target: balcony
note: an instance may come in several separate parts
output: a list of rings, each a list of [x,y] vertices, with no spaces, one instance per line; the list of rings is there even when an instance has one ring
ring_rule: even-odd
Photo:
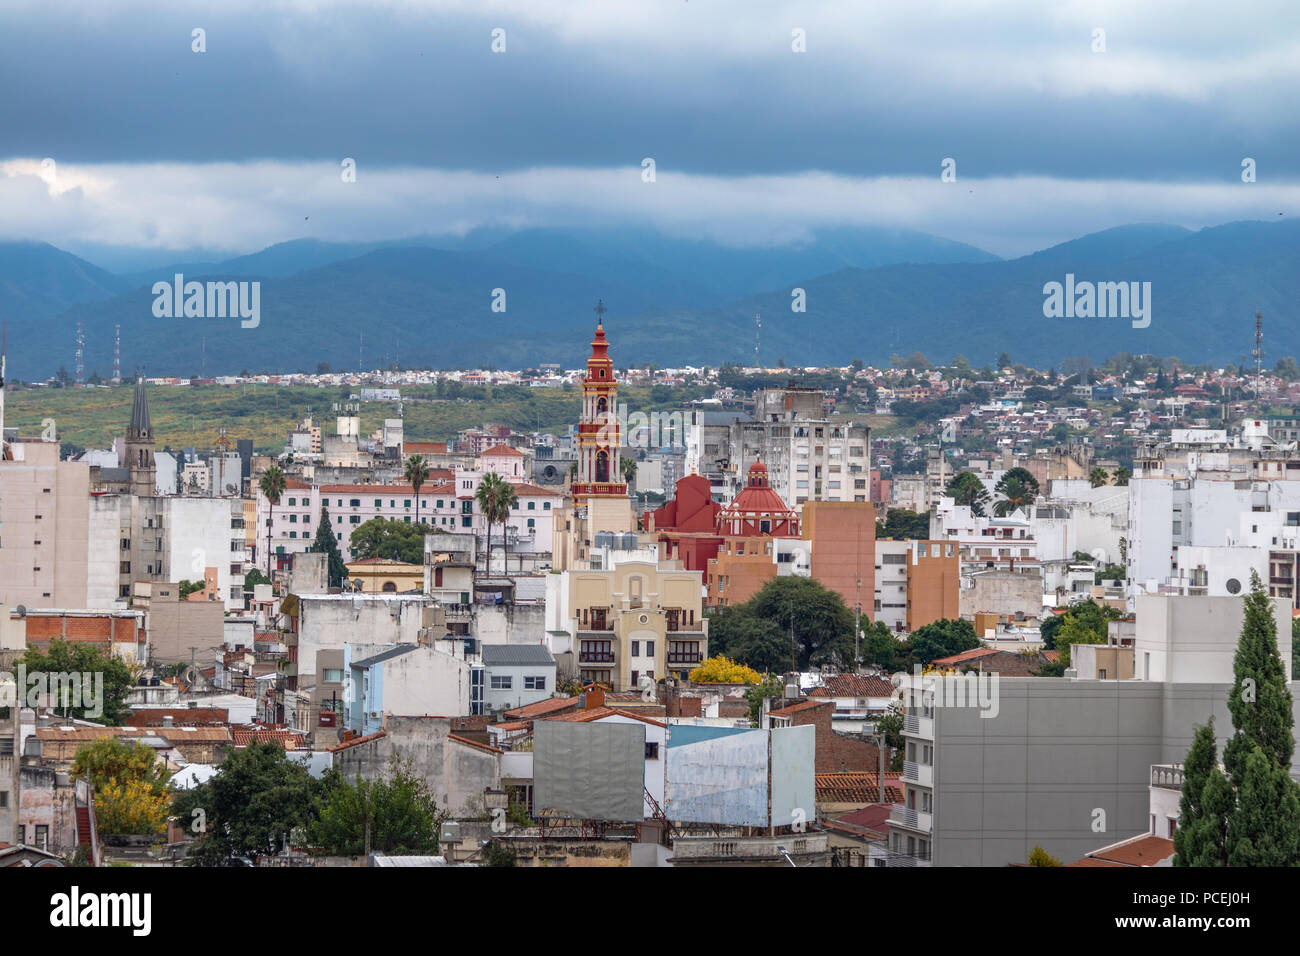
[[[1178,790],[1182,789],[1184,778],[1183,765],[1173,764],[1171,765],[1152,765],[1150,769],[1150,786],[1163,789]]]
[[[934,740],[934,719],[930,717],[924,717],[917,715],[909,714],[904,716],[904,733],[910,736],[914,736],[929,740]]]
[[[903,805],[893,805],[888,820],[889,824],[928,834],[932,832],[933,826],[933,817],[931,813],[914,810]]]
[[[688,665],[697,665],[703,662],[703,656],[701,652],[696,651],[694,652],[687,652],[669,653],[667,656],[667,663],[669,666]]]
[[[917,868],[927,868],[933,866],[928,851],[924,854],[908,855],[907,854],[889,853],[886,858],[886,867]]]
[[[611,651],[584,651],[580,650],[578,658],[579,664],[613,664],[615,661],[615,654]]]
[[[905,761],[902,777],[904,781],[928,788],[933,788],[933,766],[921,764],[914,761]]]

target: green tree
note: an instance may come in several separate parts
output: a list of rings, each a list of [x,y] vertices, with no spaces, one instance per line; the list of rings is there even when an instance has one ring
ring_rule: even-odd
[[[837,592],[828,589],[815,580],[794,576],[783,576],[770,579],[746,605],[753,614],[774,623],[782,633],[794,636],[797,669],[804,670],[811,664],[834,663],[845,665],[852,661],[854,653],[854,616]]]
[[[1065,614],[1059,617],[1060,623],[1053,628],[1053,646],[1059,653],[1059,661],[1063,668],[1070,665],[1070,645],[1075,644],[1104,644],[1108,638],[1109,621],[1118,619],[1121,615],[1118,610],[1088,600],[1071,606]]]
[[[179,597],[183,600],[191,594],[203,590],[205,586],[204,581],[191,581],[184,579],[179,582]]]
[[[892,673],[904,667],[908,650],[907,644],[895,636],[883,622],[877,620],[864,628],[862,651],[862,659],[865,663],[878,666]]]
[[[480,511],[483,515],[487,526],[485,571],[490,574],[491,568],[490,559],[491,555],[490,546],[492,524],[501,524],[503,528],[503,539],[505,535],[504,523],[508,520],[511,510],[518,502],[517,494],[513,486],[494,471],[481,478],[475,497]]]
[[[331,523],[328,508],[322,503],[321,514],[315,534],[313,552],[328,555],[328,587],[340,587],[347,572],[346,566]]]
[[[1245,760],[1254,746],[1258,746],[1273,764],[1285,769],[1289,767],[1294,749],[1292,698],[1286,683],[1285,669],[1278,650],[1276,627],[1272,604],[1256,572],[1252,571],[1250,594],[1246,597],[1242,630],[1234,659],[1234,686],[1227,702],[1235,731],[1224,748],[1224,766],[1239,795],[1244,784]]]
[[[1089,477],[1090,486],[1094,488],[1100,487],[1108,484],[1110,480],[1110,475],[1106,470],[1098,466],[1090,470]]]
[[[1291,867],[1300,863],[1300,797],[1285,765],[1280,767],[1262,747],[1256,744],[1239,764],[1242,779],[1237,791],[1237,808],[1228,819],[1226,842],[1229,867]]]
[[[1031,867],[1062,867],[1063,865],[1060,860],[1054,857],[1041,847],[1036,845],[1029,855],[1027,865]]]
[[[102,833],[156,835],[165,829],[170,797],[168,782],[171,775],[152,747],[134,741],[129,743],[116,738],[104,738],[79,747],[74,757],[72,771],[74,776],[88,778],[95,790],[97,822]]]
[[[711,653],[724,655],[731,659],[761,672],[778,670],[790,663],[790,643],[788,635],[773,621],[757,615],[745,604],[717,608],[709,613],[709,643]]]
[[[423,562],[424,535],[439,532],[424,524],[413,524],[393,519],[373,518],[357,526],[350,536],[350,546],[354,559],[378,558],[419,564]]]
[[[407,481],[412,485],[415,502],[415,523],[419,525],[420,490],[428,479],[430,470],[422,456],[414,455],[407,459],[404,470],[404,475]]]
[[[307,826],[310,842],[335,855],[356,856],[369,852],[406,855],[432,855],[438,852],[438,832],[442,821],[450,814],[439,810],[427,783],[411,769],[410,763],[402,764],[395,758],[383,775],[372,781],[357,775],[354,784],[343,780],[335,770],[328,771],[323,782],[318,817]]]
[[[907,642],[911,660],[924,666],[935,660],[977,648],[981,645],[971,622],[961,619],[941,619],[913,630]]]
[[[268,502],[267,537],[267,575],[269,579],[272,575],[271,566],[271,543],[274,507],[279,504],[281,498],[287,487],[287,481],[281,469],[275,465],[271,465],[262,476],[259,483],[259,489]]]
[[[185,862],[192,866],[234,866],[242,856],[253,859],[279,851],[293,831],[310,825],[321,786],[301,763],[289,759],[283,747],[275,743],[253,743],[242,749],[228,750],[217,774],[205,783],[177,794],[172,809],[191,829],[199,824],[202,834]]]
[[[753,727],[759,727],[761,722],[763,700],[773,697],[781,697],[784,692],[780,677],[772,676],[764,679],[761,684],[751,686],[744,692],[744,696],[749,706],[749,718]]]
[[[974,515],[983,516],[990,497],[982,482],[973,472],[965,471],[957,475],[949,484],[946,490],[946,494],[953,498],[957,505],[970,507]]]
[[[623,481],[630,486],[634,482],[637,471],[638,464],[636,460],[630,457],[622,457],[620,460],[620,470]]]
[[[1208,723],[1197,728],[1192,745],[1184,762],[1178,826],[1173,837],[1176,854],[1172,865],[1180,867],[1199,866],[1225,866],[1227,861],[1226,839],[1228,815],[1232,808],[1233,794],[1217,764],[1217,750],[1212,717]],[[1211,777],[1217,777],[1217,781],[1211,787]]]
[[[1130,469],[1121,466],[1116,469],[1114,473],[1114,485],[1122,487],[1127,486],[1131,479],[1131,473]]]
[[[999,517],[1004,517],[1015,510],[1031,504],[1039,494],[1038,482],[1028,470],[1022,467],[1016,467],[1005,472],[994,487],[999,497],[994,506],[994,514]]]
[[[45,686],[53,696],[56,710],[66,716],[121,726],[130,714],[126,699],[134,683],[130,669],[122,659],[88,644],[72,644],[61,639],[53,639],[44,653],[30,646],[20,660],[29,678],[36,674],[44,675]],[[76,707],[76,688],[80,688],[80,705]],[[102,674],[102,700],[96,686],[101,679]]]
[[[925,539],[929,537],[929,513],[919,514],[906,509],[888,508],[886,514],[886,519],[883,523],[877,522],[877,538],[895,540]]]

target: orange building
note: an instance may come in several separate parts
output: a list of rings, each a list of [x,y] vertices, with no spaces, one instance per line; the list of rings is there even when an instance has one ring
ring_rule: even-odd
[[[907,632],[941,619],[955,619],[959,617],[960,564],[955,543],[950,541],[928,540],[912,541],[906,564],[907,590]]]
[[[729,505],[716,514],[717,531],[722,537],[715,557],[708,561],[706,577],[707,594],[706,604],[710,606],[727,606],[748,601],[771,579],[777,576],[777,560],[773,544],[775,537],[796,538],[800,535],[801,519],[770,486],[767,467],[757,460],[749,468],[745,486]]]
[[[743,603],[749,600],[770,580],[777,576],[777,564],[773,555],[773,539],[769,537],[729,537],[724,539],[716,557],[708,561],[706,606],[719,607]]]
[[[850,610],[860,610],[863,621],[873,621],[875,582],[875,506],[868,502],[807,501],[803,507],[802,536],[810,542],[811,559],[810,570],[811,577],[827,588],[838,592]]]

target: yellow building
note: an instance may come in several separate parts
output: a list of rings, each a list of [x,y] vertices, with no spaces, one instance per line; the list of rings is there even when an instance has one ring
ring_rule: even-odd
[[[644,677],[655,680],[670,673],[684,678],[707,657],[707,623],[703,618],[699,571],[682,570],[675,562],[659,562],[649,558],[624,561],[607,570],[572,569],[562,573],[557,597],[561,631],[550,632],[555,652],[570,651],[580,680],[604,684],[615,691],[638,690]],[[567,633],[568,648],[560,647],[556,639]]]
[[[419,564],[379,558],[369,558],[348,563],[346,567],[349,580],[361,582],[361,590],[365,593],[399,593],[412,591],[421,592],[424,586],[424,567]]]

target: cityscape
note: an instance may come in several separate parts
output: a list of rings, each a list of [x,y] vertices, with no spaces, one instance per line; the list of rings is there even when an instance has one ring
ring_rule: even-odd
[[[973,891],[962,868],[1127,871],[1078,877],[1085,929],[1250,930],[1267,895],[1247,870],[1300,865],[1300,767],[1294,765],[1300,599],[1300,142],[1285,88],[1296,80],[1296,13],[1270,0],[1230,27],[1211,4],[923,4],[915,11],[835,5],[447,3],[108,4],[113,14],[87,18],[80,0],[0,11],[0,79],[36,78],[39,94],[0,107],[0,306],[0,868],[46,870],[12,882],[52,927],[163,933],[203,874],[236,867],[242,879],[328,879],[335,893],[362,869],[434,868],[454,882],[514,870],[818,869],[850,889]],[[1061,115],[1082,107],[1101,119],[1087,138]]]

